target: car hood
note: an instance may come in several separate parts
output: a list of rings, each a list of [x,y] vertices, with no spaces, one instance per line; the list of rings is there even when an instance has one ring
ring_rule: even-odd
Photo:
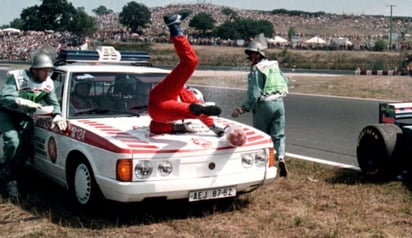
[[[206,150],[224,150],[236,148],[227,141],[226,136],[218,137],[198,120],[185,120],[185,122],[191,122],[191,126],[197,131],[196,133],[166,134],[153,134],[149,132],[150,117],[146,116],[140,117],[128,117],[85,119],[70,120],[70,126],[67,135],[74,139],[79,140],[102,149],[118,153],[165,153],[205,151]],[[242,127],[247,137],[247,142],[240,148],[261,147],[265,144],[265,147],[273,145],[270,137],[264,133],[249,126],[224,118],[215,118],[215,122],[224,126],[237,126]]]

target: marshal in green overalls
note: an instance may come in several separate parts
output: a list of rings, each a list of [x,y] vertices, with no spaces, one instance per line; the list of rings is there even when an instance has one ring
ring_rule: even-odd
[[[3,138],[3,158],[0,158],[0,182],[8,184],[16,179],[18,169],[24,162],[33,150],[31,140],[33,133],[33,122],[30,115],[43,106],[39,103],[44,101],[44,104],[53,106],[52,114],[54,115],[52,122],[52,127],[56,126],[60,130],[65,130],[67,126],[66,121],[62,118],[60,105],[55,93],[53,81],[49,76],[53,63],[49,56],[43,54],[39,54],[34,56],[30,69],[17,70],[9,71],[5,79],[5,83],[2,91],[0,95],[0,128]]]
[[[284,158],[285,154],[285,113],[283,97],[288,93],[288,81],[279,68],[277,61],[270,61],[266,59],[262,59],[261,61],[252,67],[248,77],[248,81],[247,100],[242,105],[243,109],[248,112],[253,112],[253,126],[258,129],[265,132],[271,136],[276,150],[276,159]]]
[[[280,172],[280,176],[285,177],[287,176],[286,164],[284,159],[285,155],[285,113],[283,97],[287,96],[288,90],[288,78],[281,72],[277,61],[266,59],[263,49],[267,48],[267,42],[262,33],[255,40],[251,42],[245,50],[248,59],[251,63],[251,69],[248,75],[248,81],[247,100],[240,106],[234,109],[232,116],[236,117],[245,112],[253,112],[253,126],[271,136],[276,152],[276,158],[279,162]]]

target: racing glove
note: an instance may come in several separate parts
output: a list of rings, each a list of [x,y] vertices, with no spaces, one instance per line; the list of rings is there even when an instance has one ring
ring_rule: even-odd
[[[213,124],[213,125],[208,128],[213,131],[217,136],[218,137],[222,137],[225,133],[225,129],[226,131],[227,127],[223,127]]]
[[[56,114],[52,120],[51,130],[52,129],[57,128],[61,131],[65,131],[67,128],[67,123],[65,119],[59,114]]]
[[[17,98],[16,101],[17,106],[19,111],[27,113],[31,113],[42,107],[42,105],[34,102],[30,100],[21,98]]]
[[[235,118],[244,113],[244,111],[242,107],[237,107],[237,109],[236,107],[232,113],[232,117],[236,117]]]
[[[173,126],[173,132],[176,133],[194,133],[197,131],[190,126],[191,123],[189,122],[185,122],[187,123],[175,123]]]

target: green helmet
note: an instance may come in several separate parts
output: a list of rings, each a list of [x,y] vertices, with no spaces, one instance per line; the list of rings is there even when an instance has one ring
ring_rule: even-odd
[[[50,57],[46,54],[42,53],[39,53],[34,56],[32,60],[32,64],[31,67],[34,68],[51,68],[54,66],[53,62]]]

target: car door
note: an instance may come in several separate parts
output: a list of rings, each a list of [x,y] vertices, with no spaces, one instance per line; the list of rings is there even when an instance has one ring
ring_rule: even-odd
[[[61,149],[65,144],[63,140],[65,140],[64,134],[50,129],[51,123],[51,117],[45,118],[35,118],[34,144],[35,148],[35,154],[32,163],[33,166],[42,173],[57,181],[63,181],[65,174],[64,170],[65,156],[62,152],[66,150]],[[62,108],[65,88],[64,85],[66,76],[65,72],[54,71],[51,76],[54,82],[54,86],[56,94]]]

